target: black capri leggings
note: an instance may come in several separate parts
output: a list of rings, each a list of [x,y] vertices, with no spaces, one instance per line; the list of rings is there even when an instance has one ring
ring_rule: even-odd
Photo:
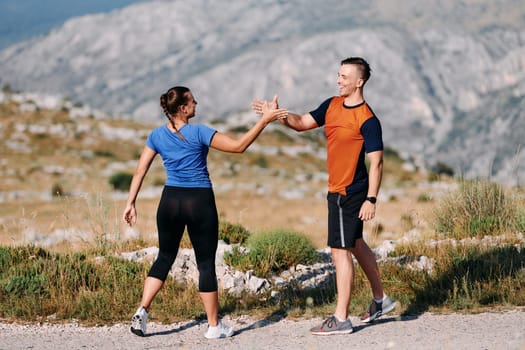
[[[218,290],[215,266],[215,259],[218,242],[218,217],[213,190],[209,188],[189,188],[165,186],[159,204],[157,212],[157,223],[159,243],[159,253],[149,272],[148,276],[165,281],[178,252],[181,239],[186,226],[195,253],[197,266],[199,271],[199,292],[213,292]]]

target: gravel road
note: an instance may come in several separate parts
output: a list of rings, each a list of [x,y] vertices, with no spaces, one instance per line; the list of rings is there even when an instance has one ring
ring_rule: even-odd
[[[353,334],[334,336],[311,336],[307,330],[322,320],[316,318],[296,321],[287,319],[276,320],[271,322],[264,320],[253,320],[246,316],[234,318],[226,317],[222,321],[234,326],[236,333],[232,338],[215,340],[209,340],[203,337],[206,323],[188,322],[165,325],[154,323],[148,323],[148,336],[143,338],[131,334],[127,324],[98,327],[84,327],[74,323],[60,324],[16,324],[0,322],[0,349],[51,349],[55,350],[88,349],[238,349],[246,350],[255,349],[331,349],[477,349],[510,349],[525,350],[525,311],[510,311],[497,313],[435,315],[428,312],[416,317],[391,317],[385,316],[372,325],[364,325],[356,318],[352,318],[354,329]]]

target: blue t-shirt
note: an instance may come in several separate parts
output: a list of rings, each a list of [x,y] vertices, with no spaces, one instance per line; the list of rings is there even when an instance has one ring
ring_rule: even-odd
[[[217,131],[204,125],[193,125],[187,124],[178,130],[183,136],[185,140],[182,140],[177,133],[173,132],[165,125],[155,128],[150,134],[145,145],[161,155],[166,173],[166,185],[170,186],[187,187],[211,188],[212,186],[207,167],[207,157],[211,141]]]

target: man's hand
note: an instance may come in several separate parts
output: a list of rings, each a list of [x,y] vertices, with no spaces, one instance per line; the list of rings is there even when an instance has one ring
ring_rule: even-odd
[[[276,94],[271,102],[259,99],[254,99],[252,102],[252,108],[255,112],[257,114],[263,114],[263,104],[268,103],[269,108],[272,109],[278,109],[279,107],[278,101],[278,97]]]
[[[359,218],[363,221],[367,221],[372,219],[375,217],[376,205],[367,200],[365,200],[365,201],[361,207],[359,214]]]

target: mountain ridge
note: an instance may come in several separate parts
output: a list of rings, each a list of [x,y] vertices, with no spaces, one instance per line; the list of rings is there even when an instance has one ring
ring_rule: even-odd
[[[270,98],[278,93],[282,106],[299,113],[307,113],[336,92],[336,76],[340,60],[348,56],[364,56],[372,65],[372,77],[365,90],[365,96],[383,123],[385,142],[429,167],[443,161],[465,177],[488,176],[499,182],[519,184],[525,157],[520,153],[525,87],[525,10],[518,1],[429,1],[423,5],[416,1],[356,1],[345,3],[329,0],[322,7],[312,1],[232,1],[227,4],[198,0],[189,5],[181,1],[158,0],[135,4],[108,14],[90,15],[69,20],[63,26],[44,37],[10,47],[0,52],[0,82],[24,90],[33,90],[64,95],[112,113],[131,115],[134,119],[151,121],[162,118],[157,97],[171,85],[182,84],[191,87],[199,103],[198,115],[204,120],[234,118],[240,112],[247,111],[252,97]]]

